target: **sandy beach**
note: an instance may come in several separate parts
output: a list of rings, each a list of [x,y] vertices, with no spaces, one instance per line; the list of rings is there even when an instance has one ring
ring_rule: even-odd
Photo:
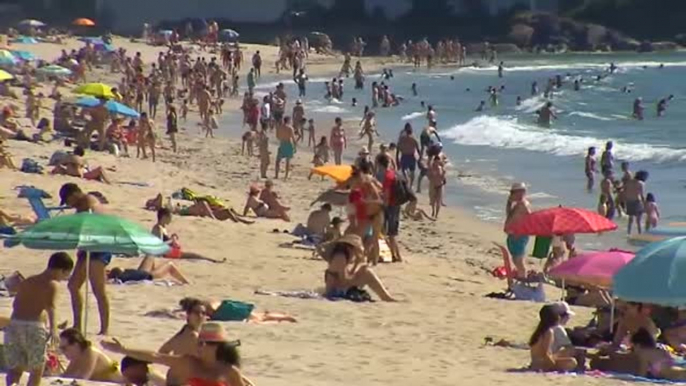
[[[403,221],[399,238],[406,262],[402,264],[381,264],[375,270],[400,302],[389,304],[379,302],[364,304],[258,295],[254,291],[316,290],[322,287],[325,263],[305,250],[281,246],[295,239],[283,232],[306,220],[313,198],[333,184],[330,180],[307,179],[311,165],[311,152],[298,151],[289,181],[275,181],[276,189],[291,208],[292,223],[258,218],[252,226],[195,217],[175,217],[169,229],[180,236],[184,249],[227,261],[224,265],[185,261],[177,263],[193,284],[185,286],[108,285],[112,312],[111,334],[132,347],[155,349],[181,328],[183,321],[143,316],[148,311],[175,308],[183,296],[238,300],[256,304],[256,309],[285,312],[298,318],[298,324],[269,324],[225,323],[230,336],[242,340],[243,372],[258,385],[465,385],[507,384],[511,386],[621,384],[617,381],[584,376],[525,373],[520,370],[529,364],[529,350],[484,346],[484,338],[491,337],[525,345],[538,319],[539,304],[483,298],[488,292],[505,290],[506,284],[489,273],[503,261],[493,243],[505,240],[500,225],[482,222],[459,208],[447,207],[437,223]],[[16,197],[15,186],[31,184],[56,196],[61,184],[75,181],[87,191],[99,191],[108,198],[107,211],[152,228],[156,213],[144,210],[145,201],[160,193],[166,197],[185,186],[201,194],[217,195],[242,213],[249,184],[259,183],[259,159],[240,155],[240,128],[220,128],[219,132],[229,134],[215,139],[201,138],[195,114],[182,131],[179,154],[171,153],[168,139],[163,139],[156,163],[97,152],[86,153],[87,163],[109,169],[113,185],[61,176],[28,174],[0,169],[0,207],[13,213],[31,215],[28,201]],[[17,270],[27,276],[43,270],[50,253],[17,248],[4,250],[0,274],[7,275]],[[43,144],[9,141],[7,148],[18,163],[29,156],[45,166],[52,152],[63,148],[60,143]],[[308,75],[332,75],[340,68],[341,58],[313,55],[308,62]],[[71,40],[65,46],[42,44],[16,46],[49,61],[56,58],[62,49],[78,48],[82,44]],[[153,60],[161,49],[117,38],[114,44],[131,52],[141,52],[147,62]],[[245,45],[246,59],[259,48],[271,73],[277,47]],[[59,300],[59,320],[71,320],[69,296],[65,285]],[[119,76],[104,69],[89,75],[89,80],[116,84]],[[110,267],[135,268],[141,259],[115,258]],[[366,71],[378,70],[386,65],[380,59],[366,58],[363,63]],[[578,312],[571,324],[585,324],[590,317],[590,309],[574,309]],[[89,331],[97,330],[98,319],[93,299],[90,300]],[[0,316],[11,314],[11,298],[0,299]],[[238,109],[241,99],[227,99],[225,110]],[[23,100],[0,99],[0,103],[23,106]],[[549,299],[559,297],[559,290],[546,288]],[[361,147],[362,141],[348,148],[349,157]],[[420,207],[427,208],[428,197],[420,195]],[[49,117],[50,105],[40,116]],[[328,130],[329,123],[322,123],[320,130]],[[56,197],[45,202],[58,205]]]

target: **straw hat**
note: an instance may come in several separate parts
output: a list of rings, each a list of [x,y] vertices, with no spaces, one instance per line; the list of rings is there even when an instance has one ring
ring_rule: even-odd
[[[512,192],[526,190],[527,188],[525,183],[521,182],[515,182],[517,183],[513,183],[510,190]]]
[[[327,243],[321,253],[322,256],[325,261],[331,260],[334,249],[338,244],[345,244],[353,248],[355,254],[358,255],[362,254],[364,252],[364,248],[361,237],[355,234],[346,234],[338,239]]]
[[[198,334],[198,340],[204,342],[224,342],[228,340],[226,332],[224,328],[221,324],[214,322],[206,322],[201,325],[200,330]]]

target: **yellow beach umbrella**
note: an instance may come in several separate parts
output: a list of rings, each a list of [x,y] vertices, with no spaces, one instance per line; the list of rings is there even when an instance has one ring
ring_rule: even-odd
[[[0,81],[4,81],[13,79],[14,77],[14,76],[6,71],[2,70],[0,70]]]
[[[351,177],[352,173],[352,165],[325,165],[323,166],[316,167],[311,170],[312,173],[317,175],[329,177],[333,179],[338,183],[342,183],[346,181]]]
[[[88,95],[101,98],[111,99],[115,98],[115,94],[112,91],[112,87],[102,83],[88,83],[77,87],[74,91],[74,93]]]

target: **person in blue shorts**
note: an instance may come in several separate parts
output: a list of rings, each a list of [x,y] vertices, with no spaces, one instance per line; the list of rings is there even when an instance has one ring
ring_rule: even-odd
[[[275,169],[275,179],[279,178],[280,165],[282,160],[285,159],[286,161],[284,178],[287,179],[290,171],[290,161],[293,157],[296,151],[295,144],[295,132],[290,123],[290,117],[283,117],[283,123],[279,124],[276,130],[276,136],[279,141],[279,145],[277,153]]]
[[[413,134],[412,126],[407,122],[399,138],[398,143],[397,157],[399,157],[397,164],[398,164],[403,174],[408,181],[409,186],[413,186],[417,164],[417,155],[420,154],[420,148],[419,143]]]
[[[107,335],[109,328],[109,317],[110,313],[109,302],[106,291],[106,268],[112,258],[112,254],[107,252],[91,252],[89,256],[86,251],[77,250],[77,261],[73,273],[68,282],[68,286],[71,296],[74,321],[74,328],[81,330],[83,306],[83,296],[80,291],[86,280],[86,264],[88,264],[88,278],[97,302],[101,324],[100,335]],[[61,204],[75,209],[77,213],[86,212],[101,213],[103,209],[99,200],[94,196],[83,192],[76,183],[66,183],[60,188],[59,193]]]

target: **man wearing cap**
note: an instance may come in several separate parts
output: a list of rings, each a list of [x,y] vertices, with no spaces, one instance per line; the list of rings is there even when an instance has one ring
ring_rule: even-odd
[[[506,207],[506,213],[505,228],[523,216],[527,215],[531,212],[530,205],[526,197],[526,185],[521,182],[512,184]],[[524,263],[524,259],[529,238],[528,236],[520,236],[508,234],[507,239],[507,247],[509,251],[516,269],[516,276],[523,279],[526,275],[526,269]]]
[[[88,278],[96,298],[101,324],[101,329],[99,334],[104,335],[108,334],[110,309],[106,289],[106,267],[111,260],[113,254],[106,252],[91,252],[89,258],[84,250],[77,250],[77,261],[73,273],[68,282],[68,288],[71,295],[74,324],[74,328],[81,329],[83,305],[83,297],[80,291],[86,280],[86,265],[88,261]],[[59,193],[61,204],[75,209],[77,213],[85,212],[102,213],[102,207],[97,198],[89,194],[84,193],[76,183],[66,183],[60,188]]]
[[[364,162],[370,162],[370,153],[367,147],[363,146],[358,153],[358,157],[354,160],[354,165],[358,167]]]

